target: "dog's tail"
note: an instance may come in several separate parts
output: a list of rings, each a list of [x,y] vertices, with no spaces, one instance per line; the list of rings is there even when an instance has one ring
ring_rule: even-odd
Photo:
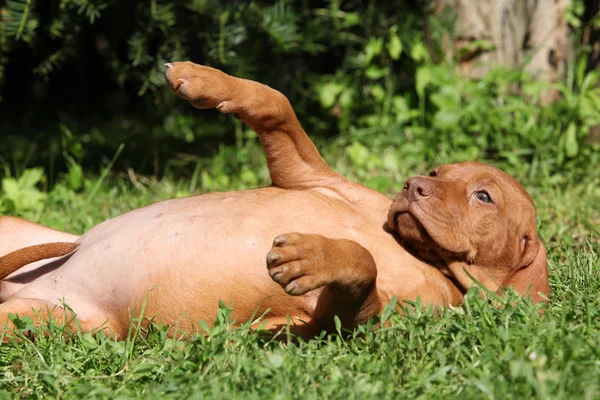
[[[79,243],[65,242],[55,242],[53,243],[39,244],[20,249],[0,257],[0,280],[3,279],[10,274],[28,264],[38,261],[51,258],[65,256],[76,251],[79,246]]]

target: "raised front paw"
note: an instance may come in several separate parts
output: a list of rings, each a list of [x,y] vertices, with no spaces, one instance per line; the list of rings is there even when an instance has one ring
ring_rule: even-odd
[[[167,81],[173,90],[182,98],[189,101],[194,107],[202,109],[207,108],[216,108],[223,112],[235,112],[232,108],[231,100],[234,96],[236,88],[235,82],[236,78],[228,75],[216,69],[200,65],[190,62],[174,62],[165,64],[167,68],[166,75]]]
[[[328,268],[327,241],[328,239],[320,235],[310,234],[289,233],[280,235],[274,239],[272,248],[267,255],[267,268],[272,279],[280,285],[289,295],[301,295],[318,288],[331,283],[333,276],[331,268]]]

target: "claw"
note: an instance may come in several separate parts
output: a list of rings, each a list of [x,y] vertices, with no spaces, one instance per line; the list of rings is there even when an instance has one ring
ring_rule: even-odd
[[[182,78],[179,78],[175,83],[174,87],[173,88],[174,91],[177,91],[183,84],[187,82],[188,81]],[[183,94],[185,93],[180,93]]]
[[[282,247],[287,243],[287,239],[283,236],[279,236],[275,238],[273,242],[273,246],[278,247]]]
[[[286,293],[290,294],[294,294],[294,293],[298,288],[298,284],[294,281],[293,281],[287,285],[284,289]]]
[[[267,265],[270,266],[275,262],[279,260],[280,259],[280,255],[275,253],[269,252],[267,256]]]

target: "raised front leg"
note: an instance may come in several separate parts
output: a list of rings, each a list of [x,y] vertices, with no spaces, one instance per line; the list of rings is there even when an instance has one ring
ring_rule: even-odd
[[[339,179],[339,175],[330,169],[302,128],[287,98],[279,92],[265,85],[252,81],[231,76],[212,68],[188,62],[176,62],[167,64],[166,78],[174,91],[182,98],[189,101],[195,108],[215,108],[224,113],[231,113],[248,125],[257,133],[264,148],[272,181],[274,185],[284,188],[298,188],[321,185],[331,179]]]
[[[292,233],[281,235],[275,238],[272,249],[267,256],[267,265],[271,278],[283,287],[288,294],[298,296],[315,289],[322,288],[311,322],[318,330],[335,331],[334,316],[339,316],[343,328],[352,329],[380,312],[386,299],[378,292],[376,284],[377,270],[374,260],[368,250],[353,241],[341,239],[332,239],[316,234],[307,234]]]

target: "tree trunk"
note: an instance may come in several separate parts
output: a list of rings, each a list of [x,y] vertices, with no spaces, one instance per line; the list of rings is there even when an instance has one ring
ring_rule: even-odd
[[[563,75],[568,51],[568,26],[565,16],[565,8],[569,0],[443,0],[444,9],[455,13],[456,17],[452,49],[459,61],[458,69],[462,74],[476,78],[481,77],[492,68],[499,65],[514,68],[523,67],[537,77],[554,82],[561,79]],[[556,94],[549,92],[544,95],[543,102],[551,101]]]

